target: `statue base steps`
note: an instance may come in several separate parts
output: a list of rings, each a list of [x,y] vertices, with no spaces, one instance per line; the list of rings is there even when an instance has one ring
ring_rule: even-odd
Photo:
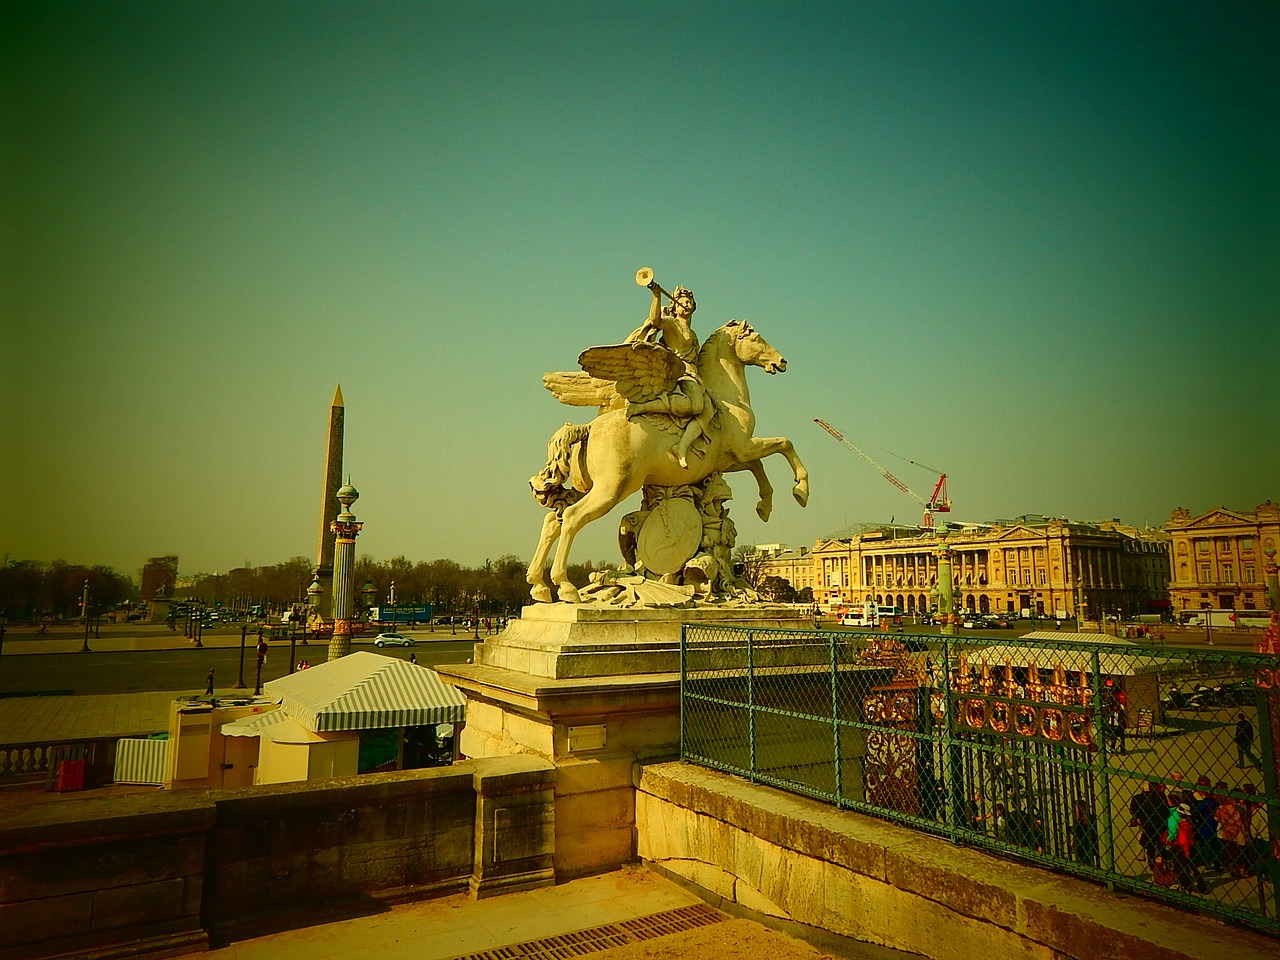
[[[476,645],[475,663],[542,677],[562,679],[664,673],[678,673],[681,624],[697,625],[799,629],[811,628],[811,622],[797,607],[781,605],[702,605],[686,608],[621,608],[584,604],[538,604],[525,607],[520,619],[511,621],[504,633]]]

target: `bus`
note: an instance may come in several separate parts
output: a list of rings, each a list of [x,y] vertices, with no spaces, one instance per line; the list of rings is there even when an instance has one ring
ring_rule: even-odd
[[[873,600],[861,603],[850,605],[839,621],[840,625],[847,626],[874,628],[880,623],[878,611],[885,608],[879,607]]]

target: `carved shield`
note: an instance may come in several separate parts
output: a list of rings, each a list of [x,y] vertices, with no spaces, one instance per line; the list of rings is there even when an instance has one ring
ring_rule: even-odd
[[[655,507],[640,529],[637,544],[637,554],[645,569],[658,574],[670,574],[681,570],[689,559],[695,555],[701,540],[702,526],[698,512],[689,499],[674,498],[663,501]]]

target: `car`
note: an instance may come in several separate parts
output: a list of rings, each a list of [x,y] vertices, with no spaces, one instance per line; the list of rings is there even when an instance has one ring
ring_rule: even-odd
[[[397,646],[413,646],[415,642],[412,638],[400,634],[391,632],[393,633],[381,633],[376,636],[373,641],[375,646],[380,647],[396,645]]]

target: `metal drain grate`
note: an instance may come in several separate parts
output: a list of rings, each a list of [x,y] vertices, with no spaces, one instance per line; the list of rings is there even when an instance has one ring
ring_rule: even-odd
[[[649,940],[728,920],[726,915],[702,903],[689,906],[629,920],[449,958],[449,960],[565,960],[628,944]]]

